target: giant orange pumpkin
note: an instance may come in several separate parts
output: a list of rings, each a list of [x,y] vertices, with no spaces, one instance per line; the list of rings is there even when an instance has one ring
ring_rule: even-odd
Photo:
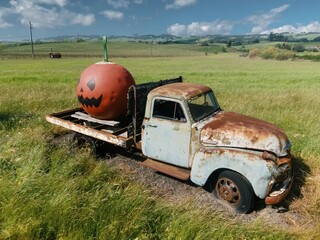
[[[77,86],[77,93],[78,99],[82,106],[82,107],[87,113],[96,118],[109,120],[113,119],[117,119],[126,114],[127,106],[127,94],[129,87],[135,84],[134,80],[130,72],[120,65],[109,62],[100,62],[91,65],[83,71]]]

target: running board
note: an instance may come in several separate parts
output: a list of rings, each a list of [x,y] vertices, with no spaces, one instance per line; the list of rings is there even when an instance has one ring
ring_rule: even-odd
[[[163,173],[176,178],[183,180],[188,180],[190,176],[190,170],[182,168],[175,166],[170,165],[165,163],[153,160],[149,158],[138,164],[151,168],[155,170]]]

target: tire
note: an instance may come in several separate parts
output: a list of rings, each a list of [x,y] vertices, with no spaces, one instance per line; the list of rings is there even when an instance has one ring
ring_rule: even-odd
[[[239,213],[247,213],[251,211],[254,205],[255,199],[255,195],[251,185],[247,179],[241,175],[235,172],[226,170],[220,173],[216,179],[213,185],[213,190],[212,192],[215,198],[216,198],[222,203],[226,204],[234,210]]]
[[[75,146],[80,149],[85,149],[90,153],[94,155],[96,154],[97,146],[96,141],[92,138],[88,136],[78,133],[74,133],[72,140],[73,143],[75,143]]]
[[[100,140],[75,132],[76,133],[73,133],[72,141],[75,147],[79,149],[83,149],[94,156],[98,158],[103,158],[107,155],[109,156],[114,155],[114,147],[112,144],[104,142]]]

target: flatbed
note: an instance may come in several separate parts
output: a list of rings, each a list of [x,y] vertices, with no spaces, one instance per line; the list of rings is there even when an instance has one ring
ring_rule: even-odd
[[[81,108],[76,108],[60,112],[50,114],[46,116],[46,120],[51,123],[81,134],[113,144],[127,149],[130,148],[134,148],[141,149],[141,127],[145,111],[148,93],[157,87],[173,83],[182,82],[182,77],[172,79],[162,80],[155,82],[146,83],[132,86],[128,92],[128,98],[127,115],[119,120],[101,120],[90,116]]]
[[[133,137],[128,137],[128,125],[120,122],[100,120],[93,118],[84,112],[83,108],[76,108],[69,110],[65,111],[51,114],[46,116],[46,120],[51,123],[81,134],[113,144],[125,148],[127,148],[133,145]]]

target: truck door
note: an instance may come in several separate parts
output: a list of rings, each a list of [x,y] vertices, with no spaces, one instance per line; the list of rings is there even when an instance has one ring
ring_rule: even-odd
[[[142,149],[144,155],[160,161],[183,167],[189,167],[189,156],[191,132],[191,125],[190,121],[187,117],[185,110],[180,102],[161,98],[155,98],[153,101],[150,119],[145,122],[143,134]]]

